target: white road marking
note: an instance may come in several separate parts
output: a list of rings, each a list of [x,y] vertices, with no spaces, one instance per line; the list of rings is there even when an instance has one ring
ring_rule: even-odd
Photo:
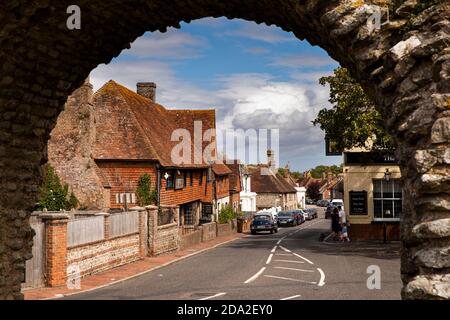
[[[277,247],[276,245],[272,250],[271,253],[274,253],[276,251]]]
[[[304,260],[309,263],[309,264],[314,265],[314,263],[298,254],[294,253],[292,254]]]
[[[250,283],[254,281],[265,271],[266,267],[264,267],[253,276],[243,283],[246,284]]]
[[[266,262],[266,264],[270,264],[271,261],[273,257],[273,254],[270,254]]]
[[[281,267],[280,267],[274,267],[275,269],[290,270],[302,272],[310,272],[312,273],[316,271],[312,270],[298,269],[295,268]]]
[[[275,261],[280,262],[295,263],[301,264],[305,263],[303,261],[287,260],[277,260],[279,259],[275,260]]]
[[[302,280],[289,278],[282,277],[269,275],[264,275],[264,277],[279,279],[284,280],[296,282],[299,282],[311,284],[318,284],[315,282],[310,282]]]
[[[324,286],[325,284],[325,274],[322,269],[318,268],[317,269],[321,275],[320,282],[319,280],[318,286]]]
[[[286,237],[284,237],[280,239],[277,243],[278,246]]]
[[[286,247],[280,246],[281,249],[286,252],[291,253],[291,251],[290,250],[285,248]]]
[[[292,254],[288,253],[284,254],[282,253],[278,253],[274,255],[281,256],[292,256]]]
[[[301,295],[297,295],[289,297],[281,299],[280,300],[282,301],[295,299],[301,297]]]
[[[211,296],[199,299],[200,300],[207,300],[215,298],[226,295],[226,293],[218,293],[218,294]]]

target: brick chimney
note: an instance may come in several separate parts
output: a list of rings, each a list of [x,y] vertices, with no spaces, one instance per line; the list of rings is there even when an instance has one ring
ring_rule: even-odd
[[[142,96],[149,99],[154,102],[156,101],[156,84],[152,82],[138,82],[137,85],[137,93]]]
[[[269,167],[274,169],[276,168],[275,155],[274,151],[270,149],[267,150],[268,165]]]

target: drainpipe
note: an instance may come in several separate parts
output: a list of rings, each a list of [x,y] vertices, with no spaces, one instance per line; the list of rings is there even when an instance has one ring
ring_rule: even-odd
[[[159,209],[160,204],[160,200],[161,182],[161,175],[160,168],[159,164],[156,165],[157,173],[157,205]]]

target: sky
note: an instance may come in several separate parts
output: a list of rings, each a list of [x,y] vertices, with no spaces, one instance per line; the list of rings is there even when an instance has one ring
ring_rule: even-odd
[[[219,149],[229,157],[236,157],[225,145],[229,140],[221,138],[225,130],[255,130],[260,134],[262,129],[279,130],[279,167],[288,164],[291,170],[304,171],[319,165],[341,164],[341,157],[325,157],[324,133],[319,128],[312,125],[312,121],[321,109],[329,106],[329,89],[318,84],[319,77],[330,75],[338,65],[323,49],[311,46],[308,42],[299,40],[291,33],[286,32],[277,27],[240,20],[229,20],[225,18],[208,18],[194,21],[189,24],[182,23],[180,29],[170,28],[166,33],[148,32],[134,42],[129,50],[125,50],[108,65],[101,65],[91,72],[91,80],[95,91],[111,79],[135,91],[137,82],[155,82],[157,86],[156,101],[170,109],[216,109]],[[247,150],[246,162],[255,162]],[[265,162],[264,158],[257,162]]]

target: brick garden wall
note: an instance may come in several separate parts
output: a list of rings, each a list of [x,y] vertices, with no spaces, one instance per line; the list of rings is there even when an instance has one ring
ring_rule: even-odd
[[[202,242],[202,233],[203,233],[202,229],[200,229],[185,235],[180,236],[180,244],[179,248],[180,250],[184,250],[194,245],[198,244]]]
[[[216,238],[217,236],[217,227],[215,222],[213,222],[211,223],[204,224],[201,226],[202,230],[202,241],[204,242],[212,240]]]
[[[179,229],[177,223],[173,223],[171,224],[157,227],[157,233],[155,245],[154,254],[157,255],[174,251],[177,251],[179,248],[179,241],[180,243],[179,234]]]
[[[218,237],[223,236],[228,236],[232,234],[233,232],[232,224],[230,223],[226,223],[228,224],[217,224],[217,235]]]
[[[82,277],[100,272],[120,266],[140,259],[140,240],[139,233],[134,233],[136,234],[127,235],[115,238],[82,245],[70,248],[67,249],[67,266],[75,265],[80,268],[81,276]]]

